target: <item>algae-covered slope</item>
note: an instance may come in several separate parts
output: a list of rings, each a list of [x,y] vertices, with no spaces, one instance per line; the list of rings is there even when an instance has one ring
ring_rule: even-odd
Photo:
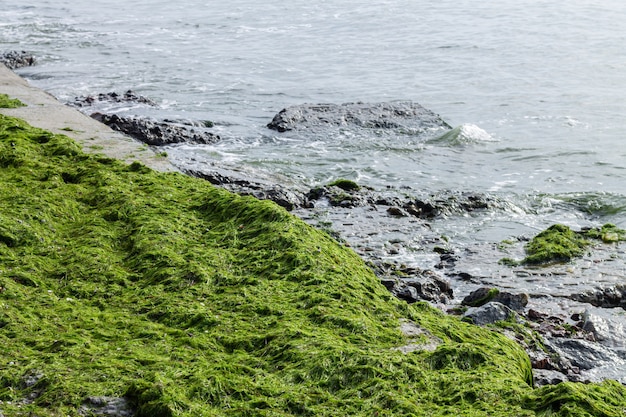
[[[585,385],[571,384],[532,390],[529,359],[516,344],[496,333],[466,324],[421,304],[409,306],[392,298],[355,254],[272,204],[230,194],[202,181],[174,173],[156,173],[139,164],[125,165],[112,159],[84,154],[71,139],[33,128],[16,119],[0,116],[0,413],[5,416],[99,415],[101,404],[122,404],[139,416],[431,416],[443,415],[526,416],[538,414],[623,416],[625,390],[619,384]],[[409,336],[400,331],[400,323],[411,324]]]

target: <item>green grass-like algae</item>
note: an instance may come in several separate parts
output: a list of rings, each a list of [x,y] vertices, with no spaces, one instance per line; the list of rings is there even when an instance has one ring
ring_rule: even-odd
[[[139,416],[481,416],[586,415],[623,416],[625,390],[620,384],[568,384],[534,390],[529,359],[519,346],[498,333],[464,323],[421,303],[410,306],[392,297],[355,253],[271,203],[235,195],[179,173],[157,173],[138,163],[128,165],[102,156],[85,154],[71,139],[33,128],[18,119],[0,116],[0,412],[5,416],[75,416],[88,396],[127,397]],[[419,350],[405,355],[397,347],[416,342],[401,333],[399,320],[411,320],[442,342],[435,351]]]
[[[14,108],[23,107],[26,105],[17,99],[11,98],[6,94],[0,93],[0,108]]]
[[[626,240],[626,231],[612,224],[606,224],[601,227],[575,231],[567,226],[560,224],[554,224],[534,237],[525,245],[526,257],[520,261],[507,258],[501,259],[501,263],[513,266],[522,264],[531,265],[538,265],[562,262],[568,262],[577,257],[582,256],[591,244],[593,240],[600,241],[604,243],[615,243]]]

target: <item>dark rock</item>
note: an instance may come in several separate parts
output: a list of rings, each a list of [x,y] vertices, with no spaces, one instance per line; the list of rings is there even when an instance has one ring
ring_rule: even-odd
[[[423,131],[427,129],[438,128],[452,128],[436,114],[416,103],[410,102],[378,103],[366,103],[358,102],[338,105],[334,104],[306,104],[294,106],[281,110],[266,127],[281,132],[293,130],[314,129],[348,126],[359,128],[376,129],[399,129],[415,131]]]
[[[495,296],[499,294],[499,290],[495,288],[482,287],[472,292],[462,300],[462,305],[473,307],[478,307],[483,305],[493,300]]]
[[[513,310],[520,312],[524,310],[529,300],[529,296],[523,293],[521,294],[514,294],[507,292],[500,291],[494,298],[493,301],[501,303],[506,306]]]
[[[443,217],[455,214],[466,213],[470,213],[477,210],[500,208],[504,205],[494,198],[485,194],[477,193],[444,191],[425,199],[413,199],[404,203],[402,207],[410,214],[417,217],[428,219],[438,217]]]
[[[614,355],[610,354],[606,349],[599,345],[582,339],[562,338],[554,338],[550,344],[550,348],[556,352],[562,357],[566,358],[574,366],[582,370],[588,370],[598,366],[602,362],[607,362],[614,359]]]
[[[124,94],[119,94],[115,92],[103,93],[96,95],[92,95],[76,97],[73,101],[68,104],[78,107],[88,107],[100,102],[112,103],[135,104],[142,104],[154,107],[158,106],[156,102],[146,97],[137,94],[131,90],[127,90]],[[176,123],[171,121],[170,121],[165,122]]]
[[[115,114],[110,115],[99,113],[95,113],[90,116],[114,129],[128,135],[149,145],[158,146],[180,143],[212,144],[220,140],[219,136],[201,129],[200,130],[176,124],[170,124],[153,120],[147,118],[131,117],[121,117]]]
[[[427,301],[440,304],[448,304],[453,297],[453,291],[449,282],[444,278],[432,271],[400,266],[395,264],[385,263],[380,263],[374,266],[374,270],[377,275],[385,286],[395,296],[410,303],[421,301]]]
[[[467,310],[463,317],[468,319],[473,323],[477,325],[484,325],[506,320],[514,316],[515,314],[511,309],[500,303],[496,302],[491,302],[479,307],[473,307]]]
[[[515,311],[523,311],[528,302],[528,294],[516,294],[500,291],[496,288],[482,287],[471,293],[463,299],[462,304],[473,307],[478,307],[492,301],[500,303]]]
[[[539,387],[547,385],[555,385],[560,383],[569,381],[569,378],[563,373],[555,370],[543,369],[536,369],[533,373],[534,386]]]
[[[527,316],[528,319],[534,321],[539,321],[543,320],[549,316],[546,314],[533,309],[529,309]]]
[[[111,397],[100,396],[96,397],[88,397],[79,408],[79,414],[82,416],[97,416],[120,417],[130,417],[135,415],[135,412],[130,402],[126,398],[120,397]]]
[[[584,293],[574,294],[570,296],[571,299],[577,301],[591,304],[597,307],[610,308],[620,307],[626,310],[626,285],[622,284],[619,284],[612,287],[601,289],[592,290]]]
[[[290,211],[296,208],[303,207],[306,202],[306,198],[301,194],[296,191],[274,184],[265,184],[261,182],[255,182],[241,176],[240,174],[216,168],[215,170],[209,171],[183,170],[186,174],[207,180],[213,184],[241,195],[250,195],[262,200],[270,200]]]
[[[406,217],[407,215],[408,214],[401,209],[402,208],[396,207],[390,207],[387,209],[387,213],[392,216],[402,217]]]
[[[31,66],[35,65],[36,61],[35,57],[31,54],[25,51],[7,51],[0,54],[0,63],[2,63],[8,68],[12,70],[24,67]]]
[[[311,189],[306,195],[307,200],[313,202],[313,201],[325,199],[332,206],[347,208],[360,207],[372,204],[374,201],[371,194],[363,188],[356,190],[345,190],[336,186],[324,186]]]

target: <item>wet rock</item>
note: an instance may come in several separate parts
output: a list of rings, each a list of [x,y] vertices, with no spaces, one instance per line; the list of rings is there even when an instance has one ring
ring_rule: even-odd
[[[357,102],[338,105],[334,104],[305,104],[289,107],[280,111],[266,127],[281,132],[293,130],[318,129],[333,127],[351,127],[373,129],[400,129],[412,131],[423,131],[427,129],[440,128],[452,128],[436,114],[416,103],[410,102],[367,103]]]
[[[412,199],[404,203],[402,207],[410,214],[417,217],[428,219],[438,217],[446,217],[454,214],[469,213],[479,210],[483,210],[500,208],[504,205],[493,197],[479,193],[443,191],[426,199]]]
[[[326,201],[332,206],[347,208],[361,207],[374,203],[374,199],[370,192],[363,188],[357,189],[346,190],[337,186],[330,185],[326,186],[316,187],[310,190],[306,195],[307,200],[314,206],[316,201],[322,200]]]
[[[625,358],[626,356],[626,349],[624,337],[626,333],[623,322],[613,321],[589,311],[586,311],[578,316],[580,320],[576,326],[580,328],[583,332],[592,337],[586,337],[587,340],[592,340],[597,341],[606,346],[621,347],[621,352]]]
[[[405,217],[409,215],[399,207],[390,207],[387,209],[387,213],[391,216],[401,217]]]
[[[550,348],[561,356],[567,359],[574,366],[582,370],[589,370],[598,366],[599,363],[613,360],[614,356],[603,347],[595,343],[583,339],[563,338],[555,338],[550,341]]]
[[[411,303],[419,301],[426,301],[438,304],[448,304],[453,297],[453,291],[451,287],[450,282],[433,271],[407,267],[389,263],[379,263],[373,267],[375,272],[385,287],[389,289],[392,294],[398,298]]]
[[[122,94],[119,94],[115,92],[103,93],[96,95],[92,95],[76,97],[73,101],[67,104],[77,107],[89,107],[95,104],[104,102],[107,103],[130,104],[141,104],[153,107],[158,107],[157,103],[147,97],[137,94],[131,90],[128,90]]]
[[[96,416],[119,417],[130,417],[135,415],[135,411],[130,403],[126,398],[116,397],[96,396],[98,397],[90,397],[79,407],[79,414],[82,416]]]
[[[186,174],[207,180],[213,184],[241,195],[250,195],[262,200],[270,200],[290,211],[296,208],[303,207],[306,203],[306,199],[303,194],[285,187],[274,184],[265,184],[261,182],[252,181],[234,172],[227,172],[223,170],[216,169],[211,171],[183,170]]]
[[[584,293],[574,294],[570,296],[571,299],[577,301],[591,304],[596,307],[611,308],[620,307],[626,310],[626,285],[622,284],[607,288],[592,290]]]
[[[36,61],[35,57],[31,54],[26,51],[7,51],[0,54],[0,63],[2,63],[8,68],[12,70],[24,67],[31,66],[35,65]]]
[[[495,296],[499,294],[499,290],[495,288],[482,287],[472,292],[462,300],[462,305],[473,307],[478,307],[483,305],[493,300]]]
[[[128,135],[149,145],[158,146],[181,143],[213,144],[220,140],[219,136],[202,129],[192,128],[183,125],[161,122],[147,118],[133,117],[121,117],[114,114],[110,115],[99,113],[95,113],[90,116],[114,129]]]
[[[486,304],[489,302],[498,302],[515,311],[523,311],[528,302],[529,298],[527,294],[513,294],[508,292],[500,291],[498,289],[490,287],[481,287],[471,293],[463,299],[462,304],[467,306],[478,307]]]
[[[481,325],[492,324],[497,322],[506,320],[514,316],[515,314],[511,309],[498,302],[490,302],[482,306],[469,308],[465,313],[464,318],[477,325]]]
[[[529,299],[529,295],[524,293],[518,294],[514,294],[507,292],[500,291],[493,300],[501,303],[515,311],[519,312],[523,311],[528,303]]]
[[[563,373],[555,370],[545,369],[537,369],[533,371],[534,381],[534,386],[539,387],[547,385],[555,385],[560,383],[569,381],[569,378]]]

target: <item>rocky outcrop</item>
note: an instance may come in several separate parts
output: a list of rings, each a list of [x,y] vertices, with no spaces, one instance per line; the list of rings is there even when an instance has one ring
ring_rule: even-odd
[[[87,107],[95,105],[97,103],[106,103],[141,104],[153,107],[157,107],[157,103],[146,97],[136,93],[131,90],[128,90],[122,94],[119,94],[115,92],[102,93],[95,95],[91,95],[76,97],[73,101],[68,103],[70,105],[76,107]]]
[[[437,304],[448,304],[453,297],[453,291],[451,287],[450,282],[435,272],[428,270],[423,270],[416,268],[402,266],[391,263],[378,262],[374,267],[374,271],[381,280],[382,284],[396,297],[409,303],[413,303],[419,301],[426,301]]]
[[[289,107],[280,111],[266,127],[281,132],[293,130],[312,130],[333,127],[347,127],[373,129],[401,129],[409,131],[422,131],[435,128],[451,128],[440,116],[416,103],[410,102],[395,102],[369,103],[355,102],[357,103],[333,104],[305,104]]]
[[[595,290],[585,292],[571,295],[570,298],[576,301],[588,303],[597,307],[610,308],[620,307],[626,310],[626,285],[622,284],[607,288],[599,288]]]
[[[162,122],[146,118],[138,117],[121,117],[115,114],[111,114],[93,113],[92,117],[114,129],[137,139],[149,145],[160,146],[181,143],[214,144],[220,140],[219,136],[200,128],[173,123]]]
[[[35,56],[26,51],[7,51],[0,54],[0,62],[12,70],[24,67],[35,65],[36,61]]]
[[[257,181],[253,181],[238,175],[236,173],[217,168],[216,169],[199,171],[195,170],[183,170],[186,174],[209,181],[213,184],[241,195],[250,195],[261,200],[271,200],[289,211],[295,208],[304,206],[306,199],[303,194],[298,192],[276,184],[268,184]]]

